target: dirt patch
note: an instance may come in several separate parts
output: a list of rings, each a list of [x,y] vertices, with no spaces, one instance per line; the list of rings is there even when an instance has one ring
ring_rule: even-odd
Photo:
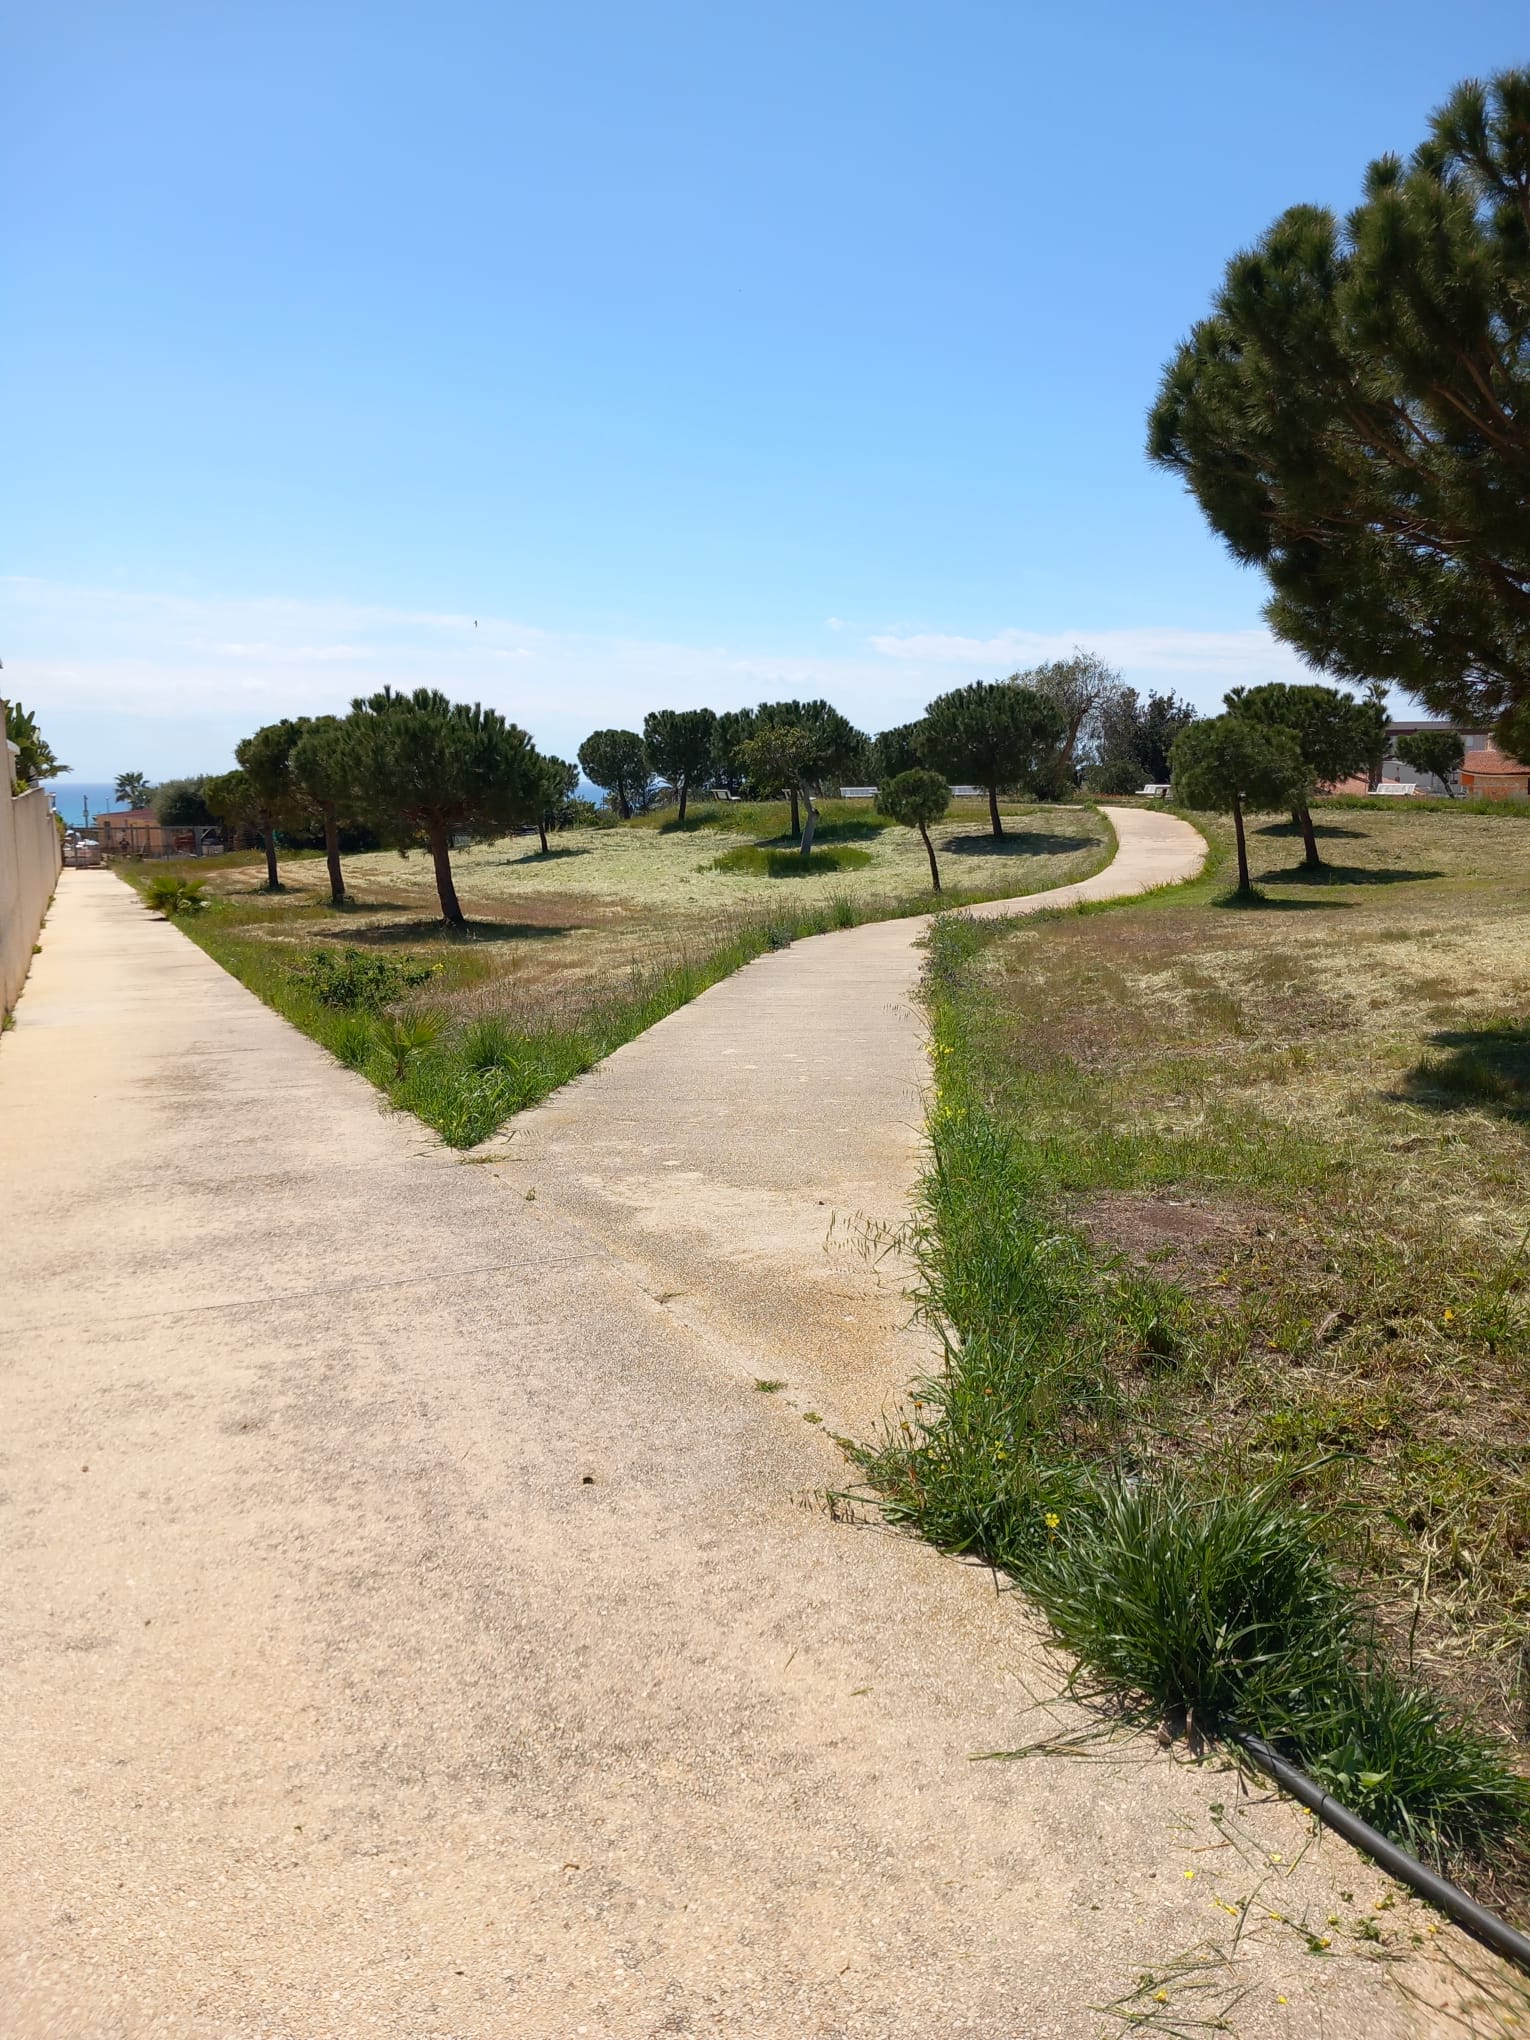
[[[1071,1215],[1096,1248],[1113,1253],[1177,1278],[1201,1274],[1225,1265],[1236,1249],[1273,1225],[1272,1216],[1245,1205],[1204,1203],[1165,1195],[1116,1192],[1099,1195],[1077,1205]]]

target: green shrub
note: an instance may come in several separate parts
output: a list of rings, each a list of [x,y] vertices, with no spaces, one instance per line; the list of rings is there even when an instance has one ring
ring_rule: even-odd
[[[477,1075],[504,1072],[515,1073],[519,1069],[523,1051],[522,1037],[500,1016],[488,1015],[475,1020],[464,1030],[460,1044],[461,1059],[469,1071]]]
[[[443,1030],[444,1022],[438,1014],[423,1014],[380,1016],[372,1021],[369,1064],[381,1070],[383,1083],[392,1085],[406,1077],[416,1063],[435,1045]]]
[[[209,904],[205,896],[205,880],[186,878],[169,874],[160,874],[151,878],[143,889],[143,897],[150,909],[170,918],[199,913]]]
[[[395,958],[347,948],[341,953],[329,948],[312,951],[291,969],[290,976],[322,1006],[348,1011],[377,1012],[438,975],[441,968],[408,956]]]

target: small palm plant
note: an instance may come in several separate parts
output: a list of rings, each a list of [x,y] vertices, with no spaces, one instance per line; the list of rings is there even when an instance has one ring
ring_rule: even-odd
[[[181,877],[166,873],[154,876],[144,889],[144,899],[150,909],[170,918],[198,913],[209,904],[205,896],[206,881]]]

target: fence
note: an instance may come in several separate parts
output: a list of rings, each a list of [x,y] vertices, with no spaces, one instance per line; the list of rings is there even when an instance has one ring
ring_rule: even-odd
[[[0,794],[0,1006],[8,1013],[19,995],[31,962],[33,949],[61,867],[59,834],[45,790],[37,788],[18,794],[14,790],[13,745],[5,744],[5,782]]]

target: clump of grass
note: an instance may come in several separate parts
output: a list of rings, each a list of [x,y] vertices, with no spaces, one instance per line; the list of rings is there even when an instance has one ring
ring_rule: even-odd
[[[871,861],[870,853],[850,846],[814,847],[805,857],[798,850],[760,845],[741,845],[721,854],[712,861],[712,869],[725,872],[748,873],[776,878],[800,878],[847,871],[868,865]]]
[[[201,913],[209,904],[205,894],[205,880],[188,878],[171,873],[153,875],[142,888],[142,896],[149,907],[169,919]]]
[[[346,1011],[380,1011],[440,974],[440,967],[409,956],[394,957],[364,952],[348,947],[339,952],[331,948],[314,949],[292,967],[291,975],[321,1006]]]

